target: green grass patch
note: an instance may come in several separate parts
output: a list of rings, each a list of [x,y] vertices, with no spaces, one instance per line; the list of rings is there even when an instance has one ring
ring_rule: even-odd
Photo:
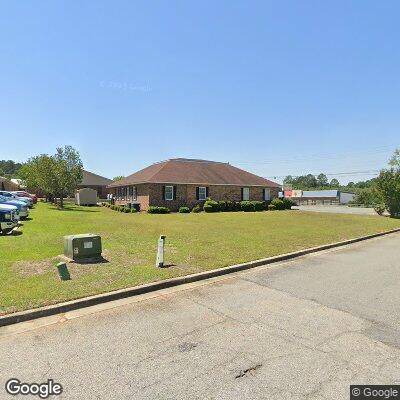
[[[4,314],[150,282],[207,270],[280,254],[400,227],[400,220],[383,217],[289,211],[249,213],[216,213],[153,215],[143,213],[131,214],[119,213],[104,207],[83,207],[69,206],[65,211],[60,211],[45,203],[39,203],[31,213],[32,220],[23,222],[22,235],[12,236],[0,236],[0,314]],[[93,232],[102,236],[105,263],[81,265],[72,263],[68,265],[72,280],[60,282],[55,265],[63,251],[63,235]],[[166,234],[166,263],[173,266],[162,269],[154,267],[159,234]]]

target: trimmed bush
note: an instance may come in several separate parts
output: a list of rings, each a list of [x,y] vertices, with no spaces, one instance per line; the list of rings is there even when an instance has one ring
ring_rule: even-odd
[[[240,202],[240,208],[241,210],[246,212],[263,211],[266,209],[265,204],[264,202],[260,201],[244,201]]]
[[[192,212],[195,213],[200,213],[202,210],[200,206],[201,205],[197,205],[193,207]]]
[[[288,209],[290,210],[292,206],[296,205],[295,204],[291,199],[287,198],[283,198],[281,199],[284,205],[284,209]]]
[[[253,201],[254,207],[254,211],[265,211],[266,207],[265,203],[262,201]]]
[[[126,213],[130,213],[131,212],[130,208],[125,207],[123,211]]]
[[[152,206],[150,206],[147,211],[148,213],[153,214],[166,214],[170,213],[170,209],[166,207]]]
[[[235,203],[231,201],[226,201],[225,204],[225,211],[230,212],[235,211]]]
[[[203,210],[206,212],[216,212],[220,211],[219,203],[210,199],[209,199],[204,203]]]
[[[180,207],[179,209],[179,213],[190,213],[190,209],[187,207]]]
[[[252,212],[255,211],[253,202],[249,201],[241,201],[240,203],[240,207],[242,211],[248,212]]]
[[[273,204],[269,204],[268,206],[268,210],[271,211],[273,211],[277,209],[275,205]]]
[[[131,213],[135,213],[138,211],[134,208],[131,208],[130,211]]]
[[[233,211],[241,211],[241,202],[234,202],[233,205]]]
[[[276,210],[284,210],[285,208],[284,202],[280,199],[277,198],[272,200],[270,205],[274,205]]]
[[[219,211],[227,211],[227,205],[226,201],[218,201],[219,209]]]

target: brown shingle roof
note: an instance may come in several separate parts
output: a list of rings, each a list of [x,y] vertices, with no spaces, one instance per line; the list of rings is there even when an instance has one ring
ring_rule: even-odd
[[[151,165],[119,181],[110,184],[109,187],[113,187],[120,186],[143,183],[165,183],[188,184],[221,185],[256,186],[279,187],[277,183],[271,181],[238,168],[226,163],[202,160],[186,159],[179,158],[164,161]]]
[[[77,186],[104,186],[108,185],[113,182],[111,181],[113,180],[98,175],[88,171],[84,170],[83,171],[83,177],[82,182]]]

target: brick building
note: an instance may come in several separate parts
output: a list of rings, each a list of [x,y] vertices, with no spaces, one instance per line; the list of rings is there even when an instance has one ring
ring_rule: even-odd
[[[77,189],[90,188],[96,190],[100,199],[105,199],[107,196],[107,185],[111,184],[113,180],[98,175],[88,171],[83,170],[83,178],[81,184],[77,185]]]
[[[178,158],[160,162],[152,165],[108,186],[109,191],[114,195],[115,203],[123,205],[130,203],[139,204],[141,210],[147,210],[149,206],[165,206],[176,212],[180,206],[192,207],[205,201],[208,197],[214,200],[238,201],[247,200],[268,201],[278,196],[280,185],[226,163],[210,161]]]

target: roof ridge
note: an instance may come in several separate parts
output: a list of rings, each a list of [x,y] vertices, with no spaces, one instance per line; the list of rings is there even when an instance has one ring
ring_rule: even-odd
[[[104,179],[107,179],[111,181],[113,180],[107,177],[102,176],[98,174],[92,172],[85,169],[82,170],[85,172],[91,174]]]
[[[229,162],[224,162],[209,160],[198,159],[182,158],[170,158],[172,159],[168,159],[160,161],[153,163],[153,165],[165,163],[170,162],[189,162],[202,163],[206,163],[225,164],[230,165]]]

